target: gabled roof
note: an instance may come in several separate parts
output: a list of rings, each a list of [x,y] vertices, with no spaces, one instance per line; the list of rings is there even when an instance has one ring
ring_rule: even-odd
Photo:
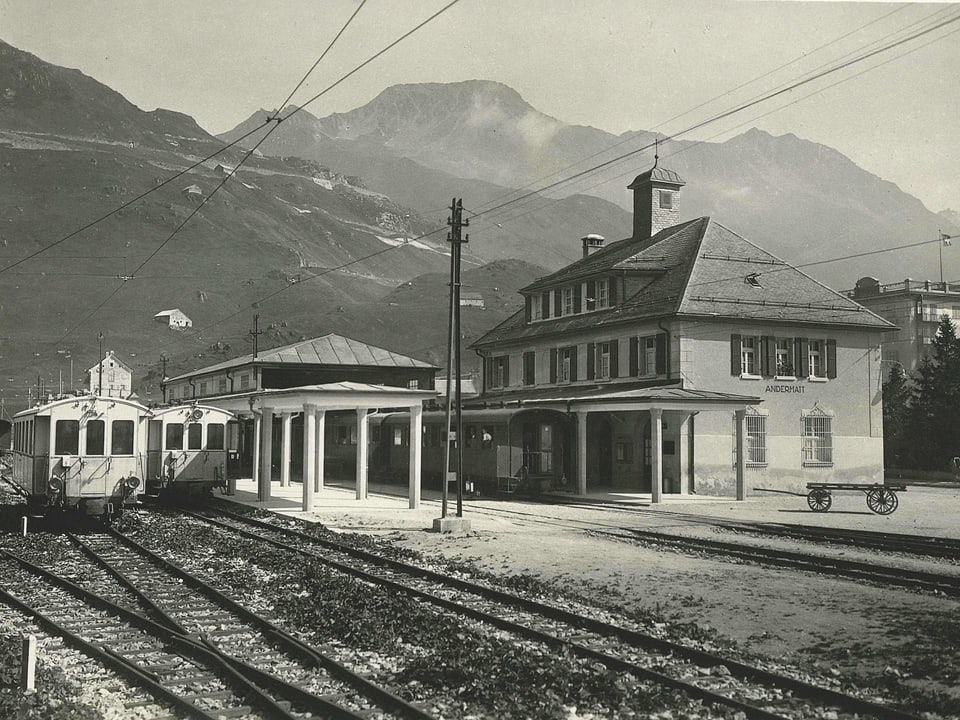
[[[108,358],[114,360],[117,365],[129,372],[132,372],[130,366],[129,366],[117,357],[114,351],[107,351],[104,356],[101,362],[105,362]],[[91,372],[96,371],[100,364],[99,362],[87,370],[87,372]]]
[[[157,317],[169,316],[176,313],[180,313],[182,315],[186,315],[178,308],[172,308],[174,309],[160,311],[154,315],[155,319]]]
[[[528,294],[582,280],[590,276],[611,275],[634,271],[649,279],[641,289],[609,309],[526,323],[523,310],[515,314],[477,340],[472,347],[613,324],[681,316],[802,324],[839,325],[890,331],[895,326],[842,294],[831,289],[707,217],[664,229],[649,239],[627,239],[612,244],[520,290]],[[756,278],[756,284],[749,284],[747,277]]]
[[[249,354],[171,378],[168,382],[248,365],[362,366],[434,368],[431,364],[371,345],[335,334],[331,333],[323,336],[260,352],[255,360]]]

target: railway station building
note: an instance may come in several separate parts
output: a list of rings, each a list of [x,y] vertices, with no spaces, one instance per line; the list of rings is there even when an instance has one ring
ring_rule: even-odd
[[[229,475],[254,478],[261,500],[270,498],[270,483],[275,477],[283,487],[296,478],[303,482],[303,509],[311,509],[314,493],[323,489],[326,473],[337,469],[355,476],[357,499],[365,499],[368,485],[369,416],[377,410],[398,409],[405,411],[408,437],[420,437],[423,402],[436,399],[435,378],[438,368],[425,362],[332,333],[324,336],[225,361],[165,380],[163,384],[164,402],[201,403],[234,412],[239,419],[232,445],[238,448],[237,465]],[[410,507],[419,507],[421,477],[419,443],[410,454],[408,473]],[[337,466],[327,458],[326,448],[337,448]]]
[[[473,407],[518,411],[507,432],[515,452],[506,454],[496,473],[515,474],[518,464],[530,476],[580,495],[599,489],[650,494],[657,503],[665,493],[744,497],[762,489],[805,492],[806,482],[883,482],[881,337],[897,327],[852,299],[827,287],[709,217],[680,222],[681,193],[685,183],[676,173],[656,165],[629,185],[634,194],[633,236],[610,244],[596,234],[582,238],[583,258],[520,289],[525,307],[472,343],[483,362],[482,389]]]

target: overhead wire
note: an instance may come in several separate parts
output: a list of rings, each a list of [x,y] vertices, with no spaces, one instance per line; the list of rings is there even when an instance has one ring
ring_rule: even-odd
[[[130,273],[131,279],[170,242],[173,238],[226,183],[243,164],[278,127],[281,123],[321,97],[363,68],[418,31],[458,3],[460,0],[451,1],[410,30],[400,36],[376,53],[289,113],[283,117],[275,117],[267,121],[274,123],[243,157],[238,164],[231,169],[209,195],[205,196],[200,203],[160,245]],[[105,298],[105,299],[54,343],[58,345],[103,308],[122,288],[125,280]],[[349,18],[344,28],[356,17],[359,7]],[[342,30],[332,41],[325,54],[341,35]]]
[[[835,67],[796,82],[783,89],[765,95],[748,103],[731,109],[707,119],[671,136],[671,139],[681,134],[695,130],[723,118],[789,91],[826,75],[832,73],[885,51],[940,28],[960,18],[958,16],[878,49]],[[289,114],[282,118],[275,117],[278,123],[286,119],[331,89],[366,65],[394,45],[447,9],[458,1],[454,0],[416,28],[400,38],[382,51],[369,59],[322,92],[312,98]],[[649,145],[625,154],[540,189],[535,192],[540,193],[564,183],[569,182],[575,178],[636,154],[650,147]],[[395,247],[389,247],[385,249],[361,258],[356,259],[335,268],[331,268],[311,277],[316,277],[348,266],[395,249]],[[535,193],[528,193],[510,201],[502,203],[476,214],[485,215],[517,202]],[[261,299],[266,300],[284,292],[292,286],[287,286]],[[410,239],[415,240],[421,239],[441,231],[439,229]],[[215,325],[239,314],[239,312],[218,321]],[[246,135],[248,136],[257,130],[263,128],[257,128]]]

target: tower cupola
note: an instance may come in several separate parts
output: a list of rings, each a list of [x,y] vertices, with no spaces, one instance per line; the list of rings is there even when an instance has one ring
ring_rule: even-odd
[[[634,194],[633,239],[643,239],[651,237],[664,228],[670,227],[680,222],[679,207],[680,188],[685,185],[685,181],[675,172],[659,166],[655,162],[654,167],[648,171],[637,176],[628,187]]]

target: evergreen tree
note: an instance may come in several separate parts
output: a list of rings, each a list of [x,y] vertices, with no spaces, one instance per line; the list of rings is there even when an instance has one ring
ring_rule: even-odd
[[[933,344],[933,352],[923,360],[914,377],[909,411],[908,430],[914,467],[932,470],[949,470],[951,458],[960,454],[960,345],[953,322],[945,314],[938,327],[938,332]]]
[[[884,444],[884,465],[888,468],[904,468],[911,467],[910,443],[908,434],[909,426],[909,403],[911,395],[909,380],[902,364],[896,362],[890,372],[889,377],[882,387]]]

